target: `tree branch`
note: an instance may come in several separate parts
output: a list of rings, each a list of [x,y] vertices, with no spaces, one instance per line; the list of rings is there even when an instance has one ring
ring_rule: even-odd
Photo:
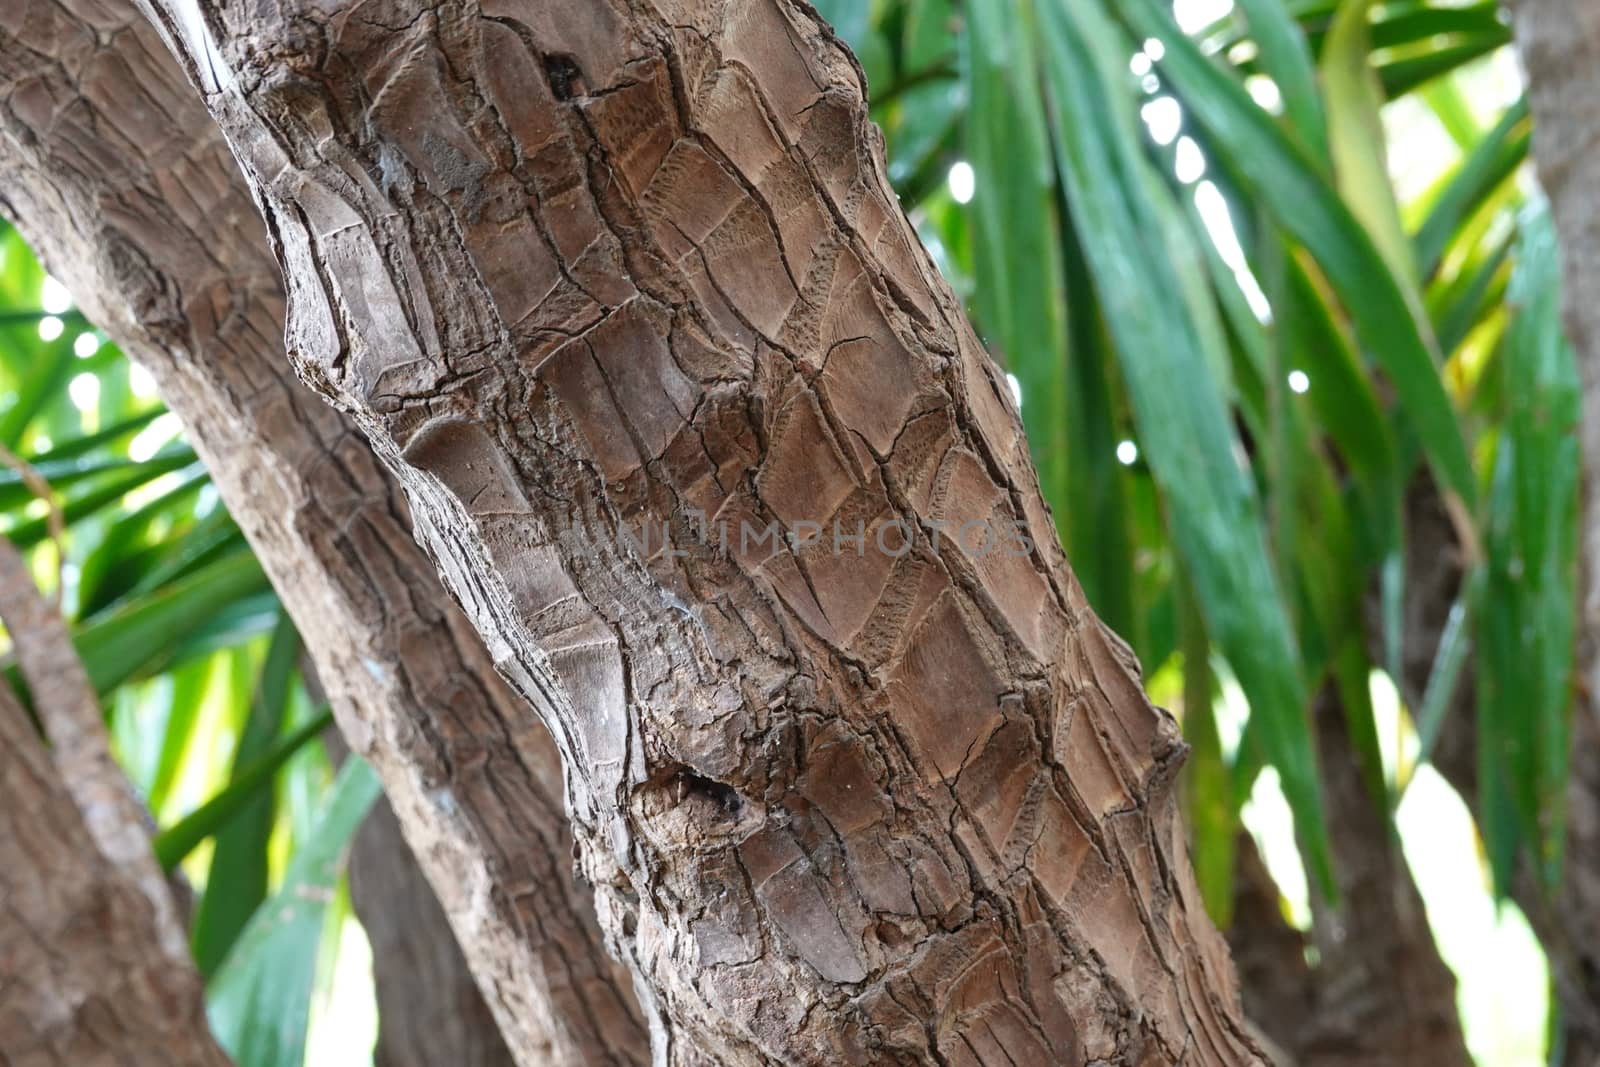
[[[440,587],[431,565],[412,540],[404,501],[348,422],[297,384],[284,365],[282,284],[256,210],[220,135],[151,28],[124,2],[65,0],[57,4],[0,6],[0,200],[54,272],[121,346],[150,370],[305,636],[347,738],[375,765],[500,1021],[525,1063],[601,1064],[642,1062],[646,1042],[626,985],[602,951],[588,895],[570,875],[571,846],[559,804],[561,777],[549,739],[495,673],[489,655]]]
[[[187,935],[163,873],[152,852],[151,821],[133,787],[114,758],[95,691],[72,642],[71,635],[57,608],[45,599],[35,583],[25,558],[8,540],[0,536],[0,617],[11,638],[20,671],[35,699],[35,709],[50,743],[50,758],[97,847],[108,863],[144,893],[150,904],[161,949],[176,966],[192,967]]]
[[[7,683],[0,682],[0,971],[0,1062],[50,1067],[164,1067],[176,1063],[204,1067],[227,1067],[229,1061],[209,1033],[199,981],[141,826],[129,826],[125,779],[93,754],[96,744],[77,735],[72,702],[82,697],[66,659],[51,650],[56,635],[25,631],[29,611],[8,567],[1,584],[8,627],[41,704],[41,717],[61,727],[67,748],[51,758]],[[64,690],[43,689],[45,683],[63,683]]]
[[[1183,750],[1172,721],[1144,699],[1132,654],[1094,619],[1060,554],[1008,393],[889,191],[855,62],[805,5],[787,0],[568,0],[546,4],[173,3],[153,4],[227,134],[266,213],[290,288],[290,348],[303,378],[356,417],[409,493],[418,532],[508,676],[542,713],[562,753],[576,835],[612,942],[629,948],[664,1063],[1255,1063],[1222,941],[1207,923],[1188,867],[1172,784]],[[865,537],[861,553],[809,536],[835,523]],[[747,529],[797,534],[753,547]]]

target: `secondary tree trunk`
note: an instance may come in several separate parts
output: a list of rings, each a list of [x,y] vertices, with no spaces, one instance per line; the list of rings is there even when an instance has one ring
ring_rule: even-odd
[[[511,1067],[515,1063],[433,891],[405,840],[400,822],[386,798],[380,798],[361,825],[351,846],[348,869],[351,904],[371,945],[379,1027],[373,1054],[373,1067]],[[337,730],[329,730],[323,739],[336,764],[342,763],[349,750]],[[314,698],[323,696],[313,668],[308,679]]]
[[[1225,947],[1205,918],[1187,861],[1172,783],[1184,751],[1171,719],[1146,702],[1131,653],[1093,617],[1060,554],[1006,387],[910,229],[887,183],[856,64],[805,4],[788,0],[172,3],[152,5],[244,164],[287,272],[291,353],[303,377],[355,416],[406,487],[420,535],[509,678],[545,716],[564,758],[569,808],[605,926],[630,954],[655,1024],[658,1059],[670,1063],[1250,1063],[1259,1059],[1243,1028]]]
[[[398,820],[388,803],[380,801],[358,831],[350,858],[350,887],[352,903],[372,946],[380,1028],[373,1060],[374,1067],[511,1067],[515,1063],[493,1017],[478,990],[436,898],[406,846]]]
[[[626,983],[602,952],[588,893],[571,877],[571,843],[559,806],[560,770],[548,735],[494,672],[489,657],[411,538],[404,502],[352,425],[293,380],[282,352],[282,285],[256,211],[220,135],[157,36],[129,4],[110,0],[67,0],[49,4],[0,4],[0,202],[88,313],[154,375],[297,622],[352,746],[373,761],[509,1038],[527,1064],[640,1063],[647,1043]]]
[[[230,1063],[209,1032],[200,983],[131,789],[110,755],[94,696],[59,617],[39,596],[22,558],[8,542],[0,541],[0,610],[51,743],[49,752],[7,682],[0,680],[0,884],[0,1064],[45,1067],[226,1067]]]
[[[1510,889],[1546,952],[1558,1001],[1561,1063],[1569,1067],[1600,1066],[1600,721],[1587,691],[1581,686],[1574,711],[1572,764],[1567,789],[1567,839],[1560,891],[1552,896],[1526,866],[1519,869]],[[1419,706],[1447,619],[1463,578],[1463,556],[1456,541],[1454,525],[1430,478],[1423,474],[1408,491],[1406,524],[1407,544],[1406,635],[1402,687],[1410,707]],[[1478,807],[1476,711],[1471,683],[1463,682],[1452,700],[1433,758],[1435,766],[1472,809]],[[1367,609],[1374,622],[1380,609],[1374,596]],[[1593,620],[1587,620],[1583,640],[1593,640]]]
[[[170,886],[152,852],[150,816],[114,756],[97,696],[57,606],[46,599],[36,585],[26,557],[9,541],[0,536],[0,615],[23,680],[34,698],[34,710],[49,741],[51,762],[102,856],[147,896],[160,948],[181,970],[193,970],[188,937]]]
[[[1331,686],[1318,697],[1313,712],[1322,762],[1322,780],[1340,898],[1336,906],[1315,899],[1310,945],[1317,950],[1315,965],[1307,964],[1307,940],[1281,917],[1278,890],[1252,845],[1240,849],[1237,918],[1228,936],[1241,970],[1245,1009],[1296,1067],[1470,1067],[1473,1061],[1466,1047],[1457,1010],[1455,977],[1440,955],[1421,898],[1389,821],[1375,802],[1346,731],[1345,714]]]

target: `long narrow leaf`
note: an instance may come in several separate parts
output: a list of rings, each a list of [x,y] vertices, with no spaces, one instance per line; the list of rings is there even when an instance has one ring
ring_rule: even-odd
[[[90,488],[62,504],[62,513],[67,524],[75,523],[114,504],[130,493],[166,474],[194,465],[194,456],[184,448],[154,458]],[[31,547],[48,537],[49,526],[45,517],[19,523],[5,534],[19,548]]]
[[[175,649],[185,639],[198,631],[227,605],[267,587],[266,578],[258,562],[246,552],[218,562],[180,582],[132,602],[81,629],[75,641],[98,692],[104,693],[133,677],[154,673],[172,660]]]
[[[1187,814],[1193,840],[1192,854],[1196,877],[1207,912],[1218,927],[1226,930],[1231,923],[1234,899],[1234,854],[1240,828],[1239,811],[1229,787],[1229,772],[1216,722],[1212,674],[1203,620],[1191,590],[1184,588],[1181,594],[1180,622],[1183,657],[1183,731],[1192,749],[1186,775],[1188,795]]]
[[[1319,88],[1316,70],[1304,32],[1280,0],[1240,0],[1240,8],[1248,22],[1250,33],[1257,45],[1262,69],[1276,84],[1282,97],[1285,114],[1299,141],[1325,174],[1331,174],[1333,164],[1329,146],[1328,122]]]
[[[1447,249],[1465,221],[1492,192],[1512,176],[1527,158],[1531,132],[1526,100],[1519,100],[1471,152],[1441,190],[1414,240],[1415,253],[1421,276],[1430,280],[1436,273]]]
[[[377,776],[363,760],[350,757],[331,789],[314,832],[299,848],[281,887],[257,911],[225,963],[208,985],[208,1010],[214,1033],[240,1067],[301,1067],[305,1058],[309,1011],[315,979],[318,944],[323,934],[325,914],[338,885],[343,852],[380,792]]]
[[[1065,516],[1058,514],[1069,557],[1093,609],[1112,629],[1139,642],[1146,625],[1139,614],[1134,587],[1134,553],[1127,497],[1127,470],[1115,455],[1118,443],[1112,387],[1115,374],[1115,355],[1101,310],[1093,298],[1093,283],[1074,232],[1069,226],[1062,234],[1066,281],[1077,298],[1069,320],[1070,337],[1067,429],[1069,501]]]
[[[1381,116],[1383,91],[1370,62],[1368,19],[1374,0],[1343,0],[1335,15],[1322,52],[1322,74],[1327,93],[1330,136],[1337,187],[1356,218],[1364,226],[1397,279],[1410,279],[1416,272],[1388,171],[1387,137]]]
[[[1293,145],[1229,74],[1215,66],[1177,27],[1157,0],[1125,0],[1121,7],[1143,35],[1161,39],[1166,47],[1161,65],[1195,115],[1221,145],[1281,226],[1308,247],[1350,313],[1362,343],[1384,366],[1442,483],[1469,505],[1477,496],[1465,442],[1436,368],[1433,347],[1423,322],[1373,241],[1300,150]]]
[[[1237,458],[1238,447],[1218,385],[1209,370],[1214,360],[1201,350],[1185,291],[1161,242],[1167,231],[1163,210],[1149,199],[1158,187],[1147,171],[1131,107],[1121,91],[1120,73],[1105,68],[1110,56],[1121,54],[1120,35],[1092,5],[1042,6],[1040,23],[1047,88],[1057,121],[1055,133],[1060,172],[1120,357],[1144,452],[1171,511],[1174,539],[1190,571],[1210,631],[1239,678],[1262,725],[1262,738],[1280,775],[1319,880],[1331,886],[1327,844],[1299,656],[1267,554],[1259,503]]]
[[[205,977],[215,972],[255,910],[267,895],[269,868],[268,848],[277,811],[273,790],[268,786],[257,791],[216,834],[205,891],[195,916],[192,941],[197,966]],[[274,632],[249,705],[249,712],[234,753],[230,784],[235,782],[257,761],[269,755],[284,726],[300,647],[299,635],[285,613]]]
[[[175,784],[194,735],[200,709],[210,685],[212,663],[202,660],[172,673],[166,711],[163,717],[162,742],[148,796],[148,806],[152,814],[159,817]]]
[[[268,752],[234,775],[228,786],[186,817],[156,836],[153,848],[163,869],[170,872],[178,866],[201,841],[216,834],[263,790],[269,787],[273,776],[291,756],[333,724],[331,712],[324,711],[282,739]]]
[[[1419,740],[1417,761],[1419,765],[1430,760],[1457,692],[1462,669],[1471,650],[1473,626],[1483,591],[1483,570],[1475,567],[1463,580],[1462,588],[1451,608],[1441,635],[1416,719]]]
[[[965,139],[976,182],[972,208],[978,277],[977,314],[987,338],[1020,382],[1024,425],[1046,499],[1058,517],[1068,514],[1066,301],[1049,142],[1030,45],[1030,6],[1027,0],[976,0],[968,7],[967,62],[969,107]]]
[[[1505,348],[1508,412],[1496,459],[1491,518],[1487,535],[1487,595],[1494,608],[1482,613],[1479,649],[1479,749],[1486,753],[1484,770],[1500,780],[1518,818],[1519,836],[1532,850],[1546,885],[1556,884],[1565,836],[1565,788],[1570,748],[1576,606],[1580,387],[1573,354],[1561,326],[1561,273],[1555,228],[1546,205],[1527,212],[1510,298],[1516,314]],[[1503,859],[1510,851],[1505,842],[1490,842],[1490,854]],[[1510,869],[1498,869],[1495,883],[1504,891]]]

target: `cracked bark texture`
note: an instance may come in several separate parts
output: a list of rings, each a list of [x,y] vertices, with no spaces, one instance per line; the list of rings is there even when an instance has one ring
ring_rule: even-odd
[[[1473,1061],[1462,1034],[1457,1005],[1455,975],[1441,957],[1419,893],[1391,825],[1372,796],[1347,733],[1345,712],[1331,686],[1316,699],[1313,714],[1322,763],[1321,774],[1340,897],[1337,907],[1315,899],[1310,937],[1292,928],[1282,917],[1278,889],[1253,847],[1240,848],[1236,921],[1228,936],[1240,970],[1245,1010],[1296,1067],[1470,1067]],[[1306,963],[1306,946],[1316,948],[1316,966]]]
[[[264,209],[290,289],[290,352],[302,377],[355,416],[406,487],[420,537],[510,679],[544,715],[564,757],[569,812],[604,924],[639,975],[660,1063],[1236,1064],[1260,1061],[1240,1018],[1230,963],[1193,887],[1172,783],[1184,751],[1172,720],[1145,699],[1131,652],[1092,616],[1059,551],[1007,388],[913,234],[887,184],[857,65],[806,4],[785,0],[187,3],[151,4],[230,140]],[[798,537],[755,541],[772,524]]]
[[[281,279],[254,206],[223,140],[158,36],[130,4],[109,0],[64,0],[53,3],[0,5],[0,195],[4,208],[88,313],[155,376],[306,639],[347,738],[373,762],[509,1040],[525,1064],[623,1064],[643,1061],[648,1045],[624,976],[604,955],[588,892],[573,879],[557,758],[546,731],[495,673],[485,650],[412,540],[404,500],[352,425],[295,381],[283,356]]]
[[[1600,865],[1592,860],[1600,854],[1600,630],[1600,406],[1600,8],[1589,0],[1518,0],[1512,5],[1514,38],[1525,68],[1534,127],[1534,157],[1540,180],[1549,197],[1562,246],[1567,333],[1575,347],[1583,389],[1581,430],[1584,470],[1579,602],[1579,694],[1574,715],[1573,786],[1569,788],[1567,871],[1559,898],[1543,907],[1545,925],[1555,924],[1562,939],[1553,962],[1561,992],[1566,1035],[1565,1062],[1576,1067],[1600,1065]]]
[[[120,825],[121,805],[109,798],[118,789],[116,781],[77,782],[70,791],[64,774],[84,770],[82,739],[68,741],[70,752],[49,753],[8,684],[0,680],[0,867],[0,1062],[34,1067],[228,1067],[230,1062],[211,1036],[205,1014],[201,984],[180,933],[174,947],[172,909],[163,884],[154,895],[145,875],[156,865],[144,840],[142,862],[125,854],[129,828]],[[70,719],[45,707],[47,701],[73,693],[51,694],[34,684],[42,718]]]

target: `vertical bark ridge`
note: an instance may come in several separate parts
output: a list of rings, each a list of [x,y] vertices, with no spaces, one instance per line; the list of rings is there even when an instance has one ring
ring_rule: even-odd
[[[225,1067],[231,1062],[213,1040],[206,1020],[200,980],[190,960],[171,954],[161,916],[136,874],[103,854],[27,715],[6,683],[0,680],[0,864],[0,1062],[55,1067]]]
[[[5,209],[91,316],[154,375],[302,631],[351,746],[373,761],[505,1031],[524,1063],[627,1064],[646,1058],[646,1038],[625,979],[604,956],[588,893],[571,875],[571,840],[559,805],[561,772],[549,737],[493,669],[491,660],[411,538],[405,502],[350,422],[298,385],[283,359],[281,279],[254,206],[220,135],[155,33],[129,4],[110,0],[64,0],[60,3],[7,5],[0,12],[0,193]]]
[[[1184,750],[1171,720],[1145,700],[1131,653],[1093,617],[1060,554],[1006,387],[910,229],[888,186],[855,61],[805,4],[780,0],[172,3],[150,5],[229,137],[266,215],[290,287],[290,350],[302,377],[355,416],[406,487],[421,538],[509,678],[544,715],[562,753],[575,831],[605,925],[632,954],[663,1063],[1236,1064],[1259,1060],[1240,1020],[1230,963],[1192,884],[1172,783]]]

